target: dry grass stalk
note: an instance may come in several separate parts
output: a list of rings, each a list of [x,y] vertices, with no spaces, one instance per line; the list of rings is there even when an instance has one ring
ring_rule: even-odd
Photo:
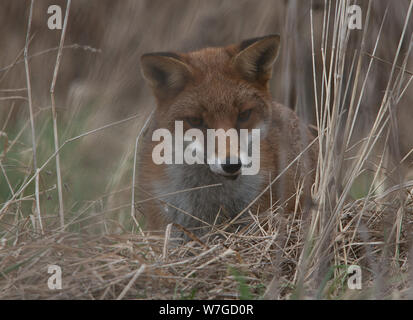
[[[64,42],[70,10],[71,0],[67,1],[66,11],[64,19],[63,28],[61,34],[60,42],[55,65],[50,91],[52,111],[53,131],[56,156],[55,158],[56,162],[57,188],[58,192],[60,224],[62,229],[64,228],[64,209],[63,196],[62,183],[60,163],[59,146],[59,142],[57,122],[57,115],[55,103],[55,96],[54,91],[61,59]]]

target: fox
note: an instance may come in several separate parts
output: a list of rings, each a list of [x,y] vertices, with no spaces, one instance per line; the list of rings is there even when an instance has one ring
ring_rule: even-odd
[[[305,209],[305,203],[311,203],[311,189],[314,182],[318,155],[318,147],[312,132],[293,110],[272,100],[269,83],[280,46],[280,36],[275,34],[245,40],[223,47],[209,47],[190,52],[157,52],[143,54],[140,59],[141,71],[155,98],[156,106],[143,138],[137,163],[138,185],[138,210],[144,217],[144,229],[150,232],[165,230],[166,226],[172,223],[192,232],[196,235],[203,235],[214,226],[235,218],[243,212],[267,212],[278,206],[289,212]],[[174,134],[177,122],[181,123],[183,130],[197,129],[204,134],[204,139],[210,129],[217,130],[216,139],[223,138],[227,143],[222,152],[213,147],[206,154],[213,155],[214,160],[201,163],[154,163],[153,151],[159,143],[159,139],[153,139],[155,131],[162,128]],[[248,133],[246,144],[251,145],[251,132],[259,129],[259,168],[255,174],[243,174],[248,168],[248,152],[242,155],[239,147],[231,147],[225,133],[231,130],[239,134],[242,129]],[[184,142],[191,153],[203,148],[201,143]],[[175,154],[176,136],[172,135],[174,140],[168,144]]]

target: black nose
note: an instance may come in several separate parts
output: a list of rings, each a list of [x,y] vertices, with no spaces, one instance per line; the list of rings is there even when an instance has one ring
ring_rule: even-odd
[[[237,163],[233,164],[230,163],[231,158],[230,160],[229,156],[226,160],[226,163],[221,165],[224,172],[225,172],[229,174],[233,174],[237,173],[240,169],[242,165],[241,161],[238,159],[237,158]]]

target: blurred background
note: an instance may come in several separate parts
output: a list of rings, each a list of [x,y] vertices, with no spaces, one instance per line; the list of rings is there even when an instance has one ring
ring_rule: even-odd
[[[69,215],[82,209],[113,215],[121,229],[129,214],[130,188],[133,164],[134,142],[145,118],[154,106],[154,100],[141,75],[138,58],[144,53],[155,51],[187,51],[209,46],[223,46],[249,38],[274,33],[282,35],[281,53],[275,65],[271,88],[274,99],[294,109],[310,124],[315,124],[315,106],[312,53],[312,36],[314,40],[314,54],[317,83],[322,82],[322,43],[328,44],[333,34],[322,34],[323,21],[334,14],[337,1],[262,0],[258,1],[236,0],[217,1],[183,0],[125,0],[121,1],[101,0],[72,0],[62,59],[55,90],[58,126],[60,144],[73,137],[110,124],[115,124],[66,144],[61,151],[61,162],[65,209]],[[0,4],[0,108],[0,159],[5,175],[0,172],[0,203],[5,203],[33,172],[31,134],[23,53],[27,31],[30,1],[2,0]],[[378,59],[373,59],[368,81],[360,105],[360,116],[356,122],[354,140],[360,139],[371,126],[382,100],[409,6],[409,0],[388,1],[378,0],[372,2],[369,21],[367,26],[368,1],[355,1],[362,9],[362,29],[351,31],[345,59],[345,69],[349,70],[360,54],[364,56],[360,68],[366,70],[371,59],[366,53],[372,53],[383,21],[383,28],[375,55]],[[60,5],[64,16],[67,2],[56,0],[35,0],[34,4],[29,57],[38,165],[42,165],[54,152],[50,90],[61,30],[50,30],[47,25],[49,5]],[[411,85],[395,109],[397,141],[396,157],[407,153],[413,146],[411,133],[413,93]],[[58,215],[55,164],[52,160],[40,174],[41,194],[41,205],[45,214],[51,217]],[[21,201],[13,207],[23,217],[33,212],[34,182],[22,195],[28,201]],[[402,65],[407,56],[413,30],[413,23],[411,18],[401,45],[397,65]],[[342,90],[341,107],[344,120],[351,96]],[[364,51],[360,53],[360,41],[366,26],[368,30]],[[406,70],[413,71],[413,62],[410,54]],[[311,33],[310,8],[315,29]],[[345,74],[351,82],[354,74],[347,71]],[[133,119],[119,124],[115,122],[129,117]],[[328,66],[330,57],[325,57]]]

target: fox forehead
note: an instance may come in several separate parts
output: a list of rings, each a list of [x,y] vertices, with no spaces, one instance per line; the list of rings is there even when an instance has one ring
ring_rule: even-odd
[[[209,79],[205,78],[195,85],[190,85],[173,101],[169,107],[170,111],[176,113],[179,117],[180,113],[193,114],[193,116],[208,115],[213,118],[220,118],[224,116],[236,115],[247,107],[253,107],[255,103],[260,104],[264,104],[265,98],[260,96],[254,89],[242,84],[227,78],[221,79],[218,77],[212,77]]]
[[[233,73],[231,66],[231,59],[233,55],[225,48],[205,48],[200,50],[186,53],[182,54],[182,57],[185,61],[187,63],[194,68],[195,73],[199,73],[200,76],[204,77],[208,77],[215,78],[220,75],[225,75],[227,76]]]
[[[175,104],[170,105],[193,107],[198,104],[203,111],[214,112],[220,114],[227,111],[233,111],[235,107],[241,109],[244,104],[252,100],[260,101],[268,97],[267,92],[259,90],[236,75],[232,68],[231,61],[233,56],[230,49],[226,48],[205,48],[197,51],[181,54],[181,59],[192,68],[193,76],[191,80],[183,91],[182,91]]]
[[[272,71],[272,66],[278,54],[279,36],[275,35],[264,36],[224,47],[209,47],[196,51],[183,53],[165,52],[159,52],[144,54],[141,58],[143,75],[153,90],[156,99],[159,112],[172,114],[185,113],[212,113],[216,116],[232,114],[253,106],[254,100],[261,103],[260,114],[263,115],[265,107],[270,105],[271,97],[268,84]]]

